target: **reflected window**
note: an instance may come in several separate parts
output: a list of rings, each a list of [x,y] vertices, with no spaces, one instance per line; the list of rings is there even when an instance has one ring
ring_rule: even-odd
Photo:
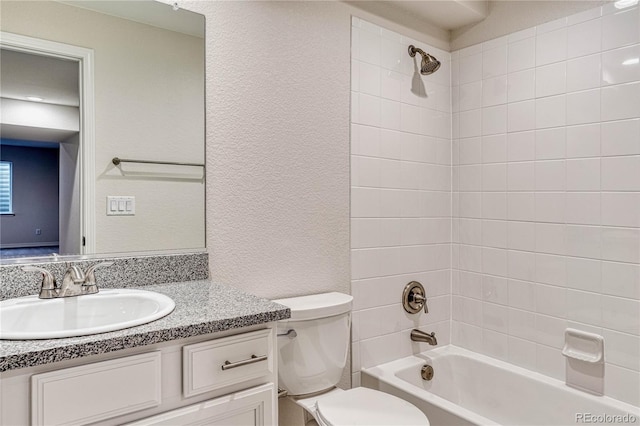
[[[12,205],[12,162],[4,161],[0,161],[0,214],[13,214]]]

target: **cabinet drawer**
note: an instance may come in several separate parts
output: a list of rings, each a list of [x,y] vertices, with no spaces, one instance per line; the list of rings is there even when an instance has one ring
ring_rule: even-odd
[[[174,426],[179,425],[184,426],[188,425],[227,426],[266,426],[275,425],[275,392],[273,382],[182,408],[131,423],[125,426]]]
[[[91,423],[159,405],[161,401],[161,353],[157,351],[151,353],[143,354],[35,375],[31,376],[32,390],[32,425],[77,425]]]
[[[185,397],[189,397],[230,385],[257,378],[268,374],[273,371],[273,354],[272,333],[271,329],[267,329],[218,339],[216,340],[183,347],[183,392]]]

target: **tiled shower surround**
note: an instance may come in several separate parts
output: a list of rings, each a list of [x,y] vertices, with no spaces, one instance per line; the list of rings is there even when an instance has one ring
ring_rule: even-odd
[[[446,328],[451,320],[450,342],[564,381],[565,359],[561,354],[565,328],[572,327],[605,336],[605,395],[640,406],[640,13],[637,5],[617,10],[614,3],[451,53],[452,138],[436,135],[436,141],[451,142],[448,152],[438,152],[427,142],[403,157],[403,134],[397,137],[394,150],[375,137],[384,132],[383,81],[378,96],[363,93],[363,75],[355,68],[362,63],[362,26],[354,40],[352,167],[352,234],[353,290],[357,308],[354,318],[354,373],[362,366],[426,349],[426,345],[412,347],[406,330],[414,326],[399,304],[402,286],[416,275],[410,267],[420,265],[433,314],[420,315],[419,323],[436,322],[422,329],[437,331],[439,342],[447,342]],[[447,216],[448,181],[435,180],[431,174],[409,172],[404,163],[448,167],[451,172],[451,216]],[[402,213],[413,208],[407,193],[435,191],[441,198],[414,204],[419,219],[407,219]],[[426,90],[439,90],[449,73],[445,65],[431,77],[424,78]],[[380,108],[379,122],[363,122],[364,109]],[[389,153],[400,151],[396,173],[391,172]],[[451,285],[449,289],[449,259],[444,248],[451,248]],[[452,242],[444,239],[451,218]],[[401,90],[410,91],[410,75]],[[443,160],[451,153],[452,167]],[[415,177],[418,188],[408,187]],[[447,113],[435,107],[434,114]],[[451,309],[444,306],[451,297]]]
[[[354,17],[352,35],[352,114],[351,159],[352,182],[351,201],[352,292],[354,296],[352,363],[354,385],[359,384],[359,367],[368,367],[408,355],[419,347],[408,339],[410,330],[415,327],[436,332],[439,342],[446,344],[450,337],[451,277],[451,163],[450,54]],[[400,306],[403,287],[412,280],[422,281],[429,296],[429,315],[409,315]],[[409,56],[407,48],[411,43],[443,61],[440,70],[430,76],[418,77],[414,72],[414,59]]]

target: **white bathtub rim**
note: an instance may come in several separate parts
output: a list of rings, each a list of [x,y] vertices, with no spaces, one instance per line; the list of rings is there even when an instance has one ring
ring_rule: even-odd
[[[426,359],[414,355],[373,367],[366,368],[362,368],[361,372],[373,377],[386,384],[401,391],[414,395],[420,399],[424,400],[455,416],[459,417],[472,424],[481,425],[499,425],[496,422],[450,401],[435,394],[427,391],[396,376],[394,372],[424,364]],[[434,350],[429,351],[431,354]]]
[[[389,385],[405,390],[408,385],[416,389],[419,397],[461,417],[473,423],[480,424],[497,424],[492,420],[488,419],[474,412],[416,386],[396,376],[395,372],[420,364],[423,364],[429,360],[448,355],[459,355],[469,357],[499,368],[505,369],[512,372],[562,389],[589,400],[606,404],[621,411],[627,412],[640,418],[640,407],[635,406],[607,396],[598,396],[567,386],[564,382],[524,368],[450,344],[414,355],[369,368],[362,368],[361,371]]]

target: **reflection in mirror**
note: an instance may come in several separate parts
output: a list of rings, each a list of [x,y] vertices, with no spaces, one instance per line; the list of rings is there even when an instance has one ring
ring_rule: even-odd
[[[52,253],[84,255],[198,249],[204,249],[204,17],[160,2],[145,1],[3,1],[1,18],[0,152],[0,257],[35,256]],[[111,162],[116,157],[143,162]]]

